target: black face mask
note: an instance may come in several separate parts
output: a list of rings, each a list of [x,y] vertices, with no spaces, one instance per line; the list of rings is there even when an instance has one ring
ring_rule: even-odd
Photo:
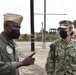
[[[12,29],[12,32],[11,30],[10,34],[13,39],[18,39],[20,35],[20,30],[18,29]]]
[[[61,38],[65,39],[68,35],[67,36],[67,31],[60,31],[59,33],[61,37]]]

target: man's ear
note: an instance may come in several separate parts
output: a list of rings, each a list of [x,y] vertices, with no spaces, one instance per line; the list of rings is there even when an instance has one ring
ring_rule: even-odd
[[[4,29],[7,29],[7,25],[4,25]]]
[[[4,24],[4,31],[7,31],[8,29],[8,24],[6,24],[8,23]]]
[[[72,30],[70,35],[72,36],[74,33],[74,31]]]

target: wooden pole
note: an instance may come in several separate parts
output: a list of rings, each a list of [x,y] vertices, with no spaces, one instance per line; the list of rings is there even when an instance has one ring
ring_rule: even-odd
[[[33,0],[30,0],[30,13],[31,25],[31,51],[35,51],[34,44],[34,7]]]

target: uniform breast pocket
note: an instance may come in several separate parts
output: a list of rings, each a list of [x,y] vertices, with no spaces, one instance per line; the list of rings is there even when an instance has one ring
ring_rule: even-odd
[[[76,49],[72,49],[71,51],[70,49],[69,55],[69,59],[71,63],[76,63]]]
[[[76,55],[76,49],[72,49],[69,51],[69,55],[72,57],[75,57]]]
[[[60,61],[64,60],[64,51],[61,51],[61,50],[56,53],[56,58],[57,62],[62,62]]]
[[[5,62],[14,61],[14,57],[13,54],[3,53],[2,53],[1,57],[1,61]]]

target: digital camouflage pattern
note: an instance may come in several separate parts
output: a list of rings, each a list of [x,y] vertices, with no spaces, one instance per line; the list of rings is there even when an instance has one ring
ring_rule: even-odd
[[[59,39],[55,41],[50,45],[50,50],[48,55],[47,60],[45,67],[48,75],[76,75],[76,41],[72,39],[71,40],[67,46],[65,45],[63,40],[61,39]]]

